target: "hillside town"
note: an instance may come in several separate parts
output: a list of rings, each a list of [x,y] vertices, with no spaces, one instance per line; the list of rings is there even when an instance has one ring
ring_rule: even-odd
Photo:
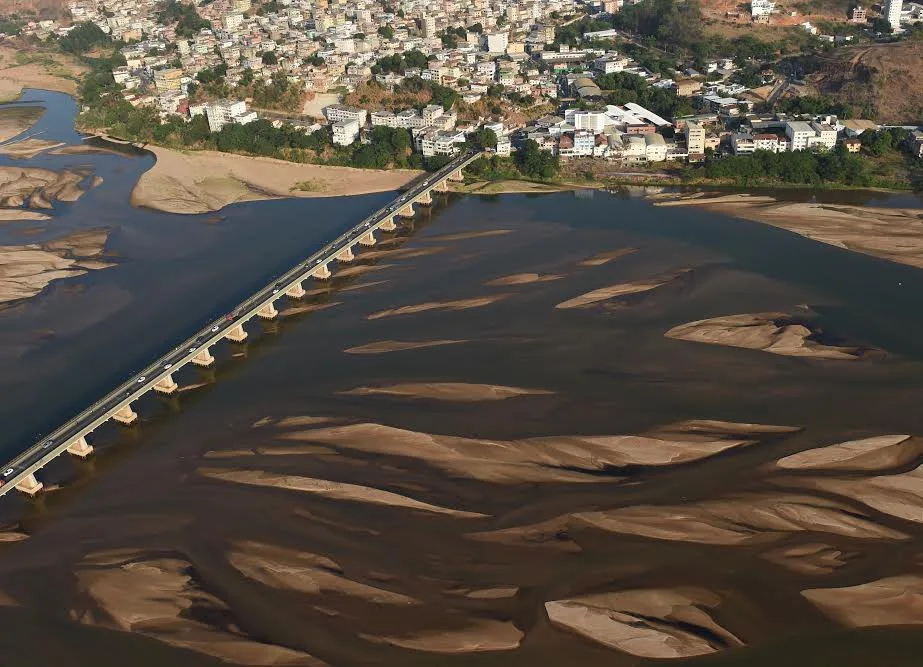
[[[205,0],[197,5],[167,0],[75,0],[67,6],[73,22],[66,26],[48,20],[23,26],[23,34],[61,39],[82,26],[92,26],[118,45],[120,59],[110,72],[122,98],[134,108],[155,109],[162,120],[206,118],[209,133],[264,120],[346,148],[369,143],[378,127],[408,131],[411,150],[427,162],[455,154],[485,128],[493,133],[484,148],[507,157],[529,142],[558,159],[590,158],[631,165],[668,162],[698,163],[712,156],[803,151],[826,152],[840,146],[847,153],[860,152],[863,133],[881,130],[875,121],[824,111],[774,109],[772,103],[791,91],[791,79],[758,68],[758,58],[728,57],[655,68],[638,61],[624,47],[627,36],[615,28],[588,24],[586,20],[613,16],[642,0],[522,0],[448,0],[444,2],[347,0]],[[858,4],[850,12],[849,22],[886,21],[897,33],[921,18],[923,6],[889,0],[874,17]],[[778,10],[772,1],[756,0],[749,6],[753,23],[766,23]],[[913,124],[905,126],[905,149],[923,155],[923,134]],[[844,43],[853,38],[821,34],[808,23],[802,28],[819,42]],[[429,99],[405,107],[409,92],[428,91]],[[574,44],[572,29],[575,24],[582,27]]]

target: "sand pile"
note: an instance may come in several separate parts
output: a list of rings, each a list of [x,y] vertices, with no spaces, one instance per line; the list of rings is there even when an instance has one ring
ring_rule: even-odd
[[[466,619],[466,625],[460,628],[441,630],[432,630],[407,636],[395,637],[383,637],[364,634],[359,635],[364,639],[413,650],[436,653],[462,654],[486,651],[512,650],[520,645],[523,633],[511,623],[489,619]]]
[[[461,340],[443,339],[444,340],[418,341],[400,341],[390,340],[378,341],[348,348],[343,351],[352,354],[378,354],[440,346],[451,345],[466,342],[465,340]]]
[[[486,282],[484,286],[513,286],[527,284],[547,282],[558,280],[567,277],[561,274],[520,273],[499,278]]]
[[[44,152],[64,145],[63,142],[33,138],[29,138],[14,142],[0,145],[0,155],[4,155],[16,159],[30,159]]]
[[[854,360],[862,357],[862,350],[855,347],[838,347],[825,345],[814,340],[820,332],[809,325],[783,313],[757,313],[725,316],[695,321],[675,327],[666,332],[666,337],[680,340],[758,350],[786,356],[841,360]]]
[[[552,624],[570,630],[601,644],[634,655],[649,658],[680,658],[708,654],[725,648],[743,645],[740,640],[715,622],[708,611],[719,606],[721,599],[712,592],[697,588],[678,588],[674,589],[645,589],[589,595],[583,597],[545,602],[545,609]]]
[[[779,468],[789,470],[832,470],[875,471],[902,466],[916,459],[923,451],[923,440],[913,439],[908,435],[881,435],[808,450],[791,455],[778,460],[775,465]]]
[[[46,169],[0,166],[0,207],[17,208],[24,206],[35,209],[52,209],[55,201],[77,201],[85,192],[79,185],[91,172],[86,169],[65,170],[57,172]]]
[[[637,252],[639,248],[628,247],[600,253],[577,264],[584,267],[592,267],[601,266],[611,261],[631,254]]]
[[[155,557],[131,549],[89,554],[75,572],[79,588],[85,600],[71,610],[71,617],[82,623],[142,634],[167,643],[216,657],[229,663],[247,665],[295,665],[318,666],[323,664],[308,654],[253,640],[235,627],[230,618],[231,612],[224,602],[203,589],[198,580],[194,564],[180,555]],[[201,619],[212,619],[219,624],[213,625]]]
[[[416,314],[433,311],[442,312],[449,312],[465,310],[483,307],[500,301],[508,295],[497,295],[441,302],[429,302],[380,311],[369,315],[366,319],[373,320],[394,316]]]
[[[923,577],[909,574],[885,578],[851,587],[824,589],[811,589],[801,592],[804,596],[834,620],[851,627],[863,627],[889,625],[923,624]]]
[[[855,552],[845,552],[826,543],[806,543],[786,546],[767,552],[763,557],[772,562],[799,574],[812,575],[824,575],[829,574],[846,565],[849,560],[859,555]]]
[[[29,128],[44,114],[44,108],[37,106],[7,106],[0,109],[0,142],[7,141],[26,131]]]

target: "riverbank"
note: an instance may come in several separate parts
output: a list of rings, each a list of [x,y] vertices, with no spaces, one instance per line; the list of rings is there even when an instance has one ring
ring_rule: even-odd
[[[772,196],[754,196],[746,194],[713,194],[697,192],[684,194],[664,193],[649,196],[657,206],[694,206],[782,228],[818,242],[923,269],[923,227],[920,223],[920,209],[870,207],[866,206],[782,201]]]
[[[192,214],[216,211],[233,203],[290,197],[327,197],[356,195],[395,190],[406,185],[424,172],[413,170],[369,170],[344,167],[295,163],[275,159],[209,151],[183,152],[155,146],[147,146],[157,159],[153,168],[143,174],[131,194],[131,204],[171,213]]]
[[[32,88],[62,92],[73,96],[77,96],[77,84],[81,77],[88,71],[87,67],[71,57],[35,47],[31,50],[24,48],[5,46],[0,46],[0,102],[9,102],[18,98],[24,88]]]

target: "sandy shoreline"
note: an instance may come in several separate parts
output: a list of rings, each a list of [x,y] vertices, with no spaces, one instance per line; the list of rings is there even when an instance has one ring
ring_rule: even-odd
[[[650,196],[657,206],[699,206],[705,209],[767,224],[790,231],[810,239],[844,249],[916,267],[923,268],[923,225],[920,221],[921,210],[916,209],[884,208],[850,205],[782,201],[768,196],[753,196],[745,194],[732,194],[714,195],[699,192],[688,194],[667,194]]]
[[[147,146],[157,159],[155,166],[142,175],[131,194],[131,204],[171,213],[192,214],[216,211],[232,203],[290,197],[326,197],[355,195],[394,190],[404,186],[422,173],[414,170],[367,170],[343,167],[294,163],[270,158],[247,156],[208,151],[182,152],[154,146]]]

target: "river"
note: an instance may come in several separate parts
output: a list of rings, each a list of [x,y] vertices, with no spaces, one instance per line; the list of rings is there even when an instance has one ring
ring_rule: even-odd
[[[246,346],[221,345],[215,370],[182,369],[176,380],[187,389],[171,400],[151,395],[137,404],[142,424],[129,430],[106,426],[93,436],[98,452],[88,463],[61,458],[42,475],[52,491],[34,503],[7,496],[0,511],[31,537],[0,552],[0,603],[5,659],[17,665],[81,655],[85,664],[219,665],[212,653],[241,664],[312,664],[308,654],[331,665],[637,665],[650,661],[551,624],[545,602],[641,590],[707,590],[722,601],[664,622],[638,610],[635,625],[706,642],[715,653],[688,664],[917,665],[923,634],[906,623],[923,623],[919,607],[879,612],[881,624],[850,620],[810,602],[804,590],[846,587],[895,576],[919,576],[923,546],[916,495],[908,491],[903,517],[819,485],[868,479],[865,471],[775,473],[774,461],[809,448],[883,434],[923,435],[922,272],[838,249],[770,227],[699,210],[656,208],[639,196],[585,192],[542,195],[444,196],[375,257],[306,302],[326,307],[253,328]],[[0,449],[14,454],[266,281],[390,198],[389,194],[342,199],[282,200],[230,206],[217,215],[177,216],[132,208],[129,190],[153,159],[138,151],[130,155],[39,156],[28,166],[90,165],[105,182],[73,204],[58,204],[52,222],[0,224],[0,244],[36,242],[103,225],[112,231],[105,252],[118,266],[54,284],[39,296],[0,313]],[[831,336],[885,351],[857,362],[819,361],[667,339],[663,333],[676,325],[717,315],[798,310],[804,305]],[[581,437],[663,433],[685,419],[796,427],[698,461],[675,465],[593,463]],[[661,506],[720,514],[720,531],[744,535],[731,543],[592,523],[592,512],[647,512]],[[448,382],[541,390],[502,400],[445,400],[368,392],[389,385]],[[394,494],[371,502],[216,478],[215,473],[252,472],[341,483]],[[586,310],[554,306],[601,287],[687,269],[682,278],[654,291]],[[29,90],[24,101],[48,108],[34,132],[74,144],[72,99]],[[861,518],[882,533],[871,537],[803,518],[804,499],[847,504],[838,522]],[[353,348],[381,341],[439,342],[444,344],[381,354],[356,354]],[[909,472],[919,463],[922,450],[878,471],[881,475]],[[490,286],[496,279],[523,272],[544,275],[548,281]],[[908,206],[908,198],[852,194],[873,206]],[[789,514],[768,526],[755,508],[762,502]],[[786,547],[827,549],[821,558],[784,555]],[[445,511],[397,506],[393,495],[412,498]],[[627,247],[638,250],[603,263],[589,258]],[[704,612],[733,638],[700,621]],[[417,313],[385,312],[430,303]]]

